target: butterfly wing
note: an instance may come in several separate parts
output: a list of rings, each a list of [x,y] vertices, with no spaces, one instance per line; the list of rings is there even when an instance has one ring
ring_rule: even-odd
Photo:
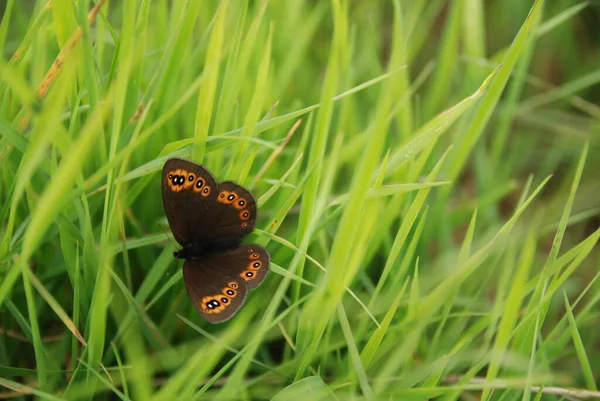
[[[248,289],[245,280],[238,276],[228,276],[220,272],[214,265],[221,262],[216,258],[221,255],[212,255],[201,260],[188,260],[184,263],[183,272],[184,280],[188,294],[193,304],[198,311],[205,319],[211,323],[219,323],[230,319],[244,303]]]
[[[175,238],[182,246],[201,241],[212,236],[211,229],[215,225],[217,216],[212,210],[216,203],[218,188],[214,177],[203,166],[184,159],[174,158],[168,160],[163,167],[162,176],[162,195],[164,208],[172,232]]]
[[[183,267],[184,279],[188,294],[198,312],[210,323],[218,323],[230,319],[244,303],[248,290],[256,288],[265,278],[268,272],[270,259],[268,252],[257,244],[241,246],[229,252],[204,256],[200,259],[187,260]]]
[[[241,186],[233,182],[226,181],[218,184],[218,193],[216,197],[216,204],[214,208],[215,219],[212,234],[213,238],[242,238],[249,234],[254,228],[256,222],[257,212],[256,202],[250,192]]]
[[[249,290],[253,289],[260,285],[265,278],[269,270],[270,256],[268,252],[261,246],[253,244],[243,245],[226,253],[219,255],[219,270],[228,276],[242,278],[246,283]]]

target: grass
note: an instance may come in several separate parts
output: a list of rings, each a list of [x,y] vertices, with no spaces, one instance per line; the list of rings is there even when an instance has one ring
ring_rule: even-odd
[[[540,400],[600,398],[599,272],[600,148],[598,6],[590,1],[385,0],[380,2],[172,1],[5,1],[0,26],[0,392],[1,398],[191,400],[271,399]],[[259,204],[259,223],[248,240],[266,246],[272,257],[271,273],[232,320],[218,326],[205,323],[188,300],[162,205],[159,174],[166,159],[178,155],[206,165],[219,180],[236,180],[251,189]]]

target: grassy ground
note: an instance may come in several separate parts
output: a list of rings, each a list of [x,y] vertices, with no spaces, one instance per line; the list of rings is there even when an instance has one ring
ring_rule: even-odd
[[[586,1],[479,0],[293,1],[166,1],[4,0],[0,32],[0,368],[1,398],[79,399],[168,400],[176,399],[375,400],[551,400],[600,398],[599,229],[600,201],[600,38],[598,6]],[[208,325],[193,308],[182,283],[181,261],[173,258],[160,192],[160,171],[167,157],[184,156],[203,163],[221,180],[233,179],[250,188],[259,202],[259,223],[251,239],[267,247],[273,260],[269,276],[230,322]]]

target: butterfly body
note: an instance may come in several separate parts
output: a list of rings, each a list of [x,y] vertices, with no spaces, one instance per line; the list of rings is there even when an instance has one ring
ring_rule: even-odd
[[[186,245],[180,250],[176,251],[173,253],[176,258],[189,260],[200,259],[209,255],[222,253],[233,250],[241,245],[241,238],[231,237],[229,238],[225,238],[203,243],[194,243]]]
[[[259,245],[241,245],[243,238],[251,232],[255,226],[257,210],[255,201],[249,191],[235,183],[227,181],[218,183],[206,168],[200,165],[184,159],[174,158],[165,163],[162,174],[162,194],[165,211],[173,235],[183,249],[173,253],[176,258],[184,259],[183,276],[188,294],[197,310],[211,323],[217,323],[230,319],[244,303],[248,290],[256,288],[265,278],[268,270],[270,259],[268,252]]]

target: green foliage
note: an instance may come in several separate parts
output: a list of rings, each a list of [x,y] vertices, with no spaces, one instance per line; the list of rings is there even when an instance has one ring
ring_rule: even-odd
[[[309,1],[67,0],[7,1],[3,3],[0,38],[0,375],[1,398],[153,400],[309,399],[516,400],[600,397],[599,277],[600,143],[598,6],[586,1],[461,0]],[[268,248],[272,258],[271,273],[232,320],[215,326],[205,322],[192,307],[182,283],[181,262],[171,256],[175,248],[162,208],[159,173],[168,157],[187,157],[207,166],[219,180],[235,180],[251,189],[259,203],[259,222],[250,239]]]

